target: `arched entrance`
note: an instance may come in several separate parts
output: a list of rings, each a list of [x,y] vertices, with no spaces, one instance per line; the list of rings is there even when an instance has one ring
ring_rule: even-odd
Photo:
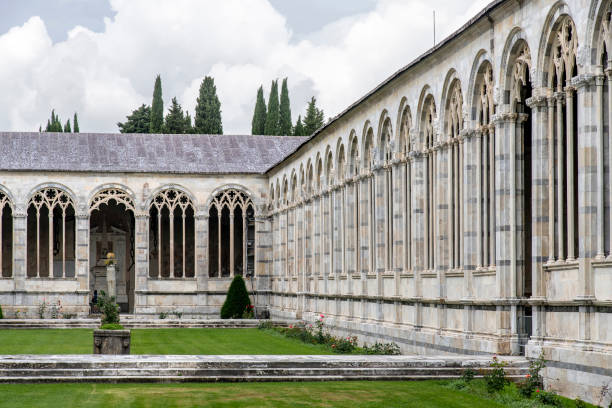
[[[90,207],[90,298],[102,290],[107,291],[106,265],[105,261],[109,252],[115,253],[116,262],[116,291],[117,303],[121,308],[121,312],[132,313],[134,308],[135,260],[134,232],[135,226],[133,201],[129,194],[119,189],[109,188],[100,191],[91,199]]]

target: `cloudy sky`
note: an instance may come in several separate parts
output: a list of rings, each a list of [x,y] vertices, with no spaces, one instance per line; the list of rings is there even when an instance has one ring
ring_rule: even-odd
[[[271,79],[288,77],[293,121],[304,111],[309,96],[315,96],[328,117],[336,114],[398,69],[432,46],[432,11],[436,11],[438,40],[447,36],[488,4],[489,0],[2,0],[0,21],[0,130],[33,131],[46,122],[53,107],[64,121],[77,110],[82,132],[118,132],[116,124],[142,103],[150,104],[155,76],[161,73],[165,108],[173,96],[193,114],[198,88],[204,75],[213,75],[222,105],[224,132],[228,134],[249,133],[257,87],[263,84],[267,96]]]

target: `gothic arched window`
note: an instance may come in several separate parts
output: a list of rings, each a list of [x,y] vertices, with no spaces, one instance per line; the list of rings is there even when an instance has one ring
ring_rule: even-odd
[[[150,254],[149,258],[150,266],[150,276],[159,278],[164,277],[195,277],[195,239],[194,208],[193,202],[184,192],[174,189],[165,189],[156,194],[149,207],[150,221]]]
[[[28,202],[27,219],[27,277],[74,277],[75,243],[75,213],[73,200],[66,192],[57,188],[44,188],[35,193]]]
[[[229,188],[218,193],[211,202],[209,212],[209,277],[232,277],[236,275],[249,275],[254,273],[255,259],[254,253],[255,247],[254,205],[250,197],[243,192],[236,189]]]
[[[0,191],[0,277],[12,277],[12,246],[13,242],[12,237],[13,226],[12,219],[12,204],[7,195]]]

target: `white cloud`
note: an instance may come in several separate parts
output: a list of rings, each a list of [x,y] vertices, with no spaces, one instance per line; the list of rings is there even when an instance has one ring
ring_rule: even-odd
[[[0,128],[11,130],[36,130],[46,119],[53,106],[64,120],[79,111],[81,130],[117,132],[116,124],[141,103],[150,103],[154,77],[161,73],[166,107],[174,95],[193,114],[200,82],[204,75],[213,75],[222,105],[225,133],[249,133],[256,89],[263,83],[267,95],[271,79],[288,76],[294,121],[311,95],[315,95],[329,117],[336,114],[396,70],[427,49],[432,42],[431,11],[436,8],[439,38],[451,33],[487,4],[488,0],[473,0],[469,6],[444,0],[380,0],[372,12],[340,19],[297,43],[291,41],[291,31],[284,18],[265,0],[180,0],[172,1],[132,0],[110,0],[116,17],[106,20],[104,32],[96,33],[82,27],[73,28],[64,42],[52,43],[42,19],[34,17],[0,36],[0,55],[4,56],[0,69]]]

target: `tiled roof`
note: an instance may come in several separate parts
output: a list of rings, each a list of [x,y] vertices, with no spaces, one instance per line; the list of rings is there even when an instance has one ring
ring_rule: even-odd
[[[304,137],[232,135],[112,134],[92,133],[0,132],[0,170],[25,171],[65,171],[155,173],[214,174],[225,173],[263,173],[282,160],[308,138]]]

